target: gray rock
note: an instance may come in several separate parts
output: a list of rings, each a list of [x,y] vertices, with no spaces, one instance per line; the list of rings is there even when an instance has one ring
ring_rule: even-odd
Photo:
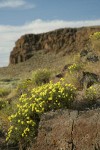
[[[100,150],[100,109],[95,109],[97,110],[81,111],[82,112],[67,110],[61,110],[54,112],[49,112],[43,115],[40,122],[41,128],[39,128],[38,133],[36,140],[32,146],[32,149],[37,150],[79,150]],[[51,113],[53,117],[47,120],[46,118],[50,118],[46,116],[51,116]]]
[[[84,88],[88,88],[92,85],[97,82],[99,82],[99,76],[93,73],[89,72],[83,72],[83,75],[80,81],[80,83],[83,89]]]

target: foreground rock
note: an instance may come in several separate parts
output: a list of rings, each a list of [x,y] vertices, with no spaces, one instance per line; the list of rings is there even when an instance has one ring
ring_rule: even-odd
[[[46,114],[44,114],[41,118],[40,124],[39,125],[38,136],[31,149],[32,150],[100,150],[100,110],[98,107],[98,109],[86,111],[82,111],[78,112],[79,111],[63,110],[58,110],[54,112],[50,112]]]

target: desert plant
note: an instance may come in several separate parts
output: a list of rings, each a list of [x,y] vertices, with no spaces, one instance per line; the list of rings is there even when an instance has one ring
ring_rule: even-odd
[[[21,94],[27,92],[28,92],[29,87],[32,85],[32,80],[30,79],[26,79],[22,80],[18,85],[16,90],[17,92],[17,93]]]
[[[100,32],[95,32],[94,34],[90,35],[90,39],[93,40],[99,40],[100,38]]]
[[[94,51],[95,50],[96,50],[96,54],[100,55],[100,32],[95,32],[94,34],[90,35],[90,39],[91,45]]]
[[[68,84],[70,83],[74,85],[75,87],[80,88],[80,81],[82,74],[82,70],[83,64],[79,63],[81,64],[78,64],[74,63],[68,67],[68,71],[66,72],[65,79]]]
[[[6,88],[0,88],[0,97],[7,96],[9,94],[11,90]]]
[[[49,82],[51,73],[50,72],[49,70],[45,69],[41,70],[38,70],[34,72],[33,71],[32,77],[34,84],[40,86],[41,85]]]
[[[37,88],[33,88],[31,92],[30,91],[30,95],[24,94],[20,97],[19,102],[17,105],[17,110],[14,114],[9,117],[9,119],[11,123],[11,125],[8,131],[7,140],[6,138],[7,142],[9,139],[14,142],[19,141],[27,143],[28,142],[32,139],[33,139],[36,134],[36,131],[39,119],[39,116],[43,113],[53,109],[65,108],[69,108],[74,99],[76,90],[74,86],[70,84],[65,84],[62,78],[62,81],[60,81],[54,84],[51,82],[47,84],[41,85],[43,86],[38,86]]]
[[[6,102],[2,99],[0,99],[0,110],[6,106]]]
[[[89,101],[96,101],[99,97],[100,99],[100,84],[95,84],[91,86],[86,90],[85,95],[86,99]]]
[[[83,64],[78,64],[74,63],[68,67],[68,71],[71,73],[73,73],[75,71],[79,71],[81,69],[82,65]]]

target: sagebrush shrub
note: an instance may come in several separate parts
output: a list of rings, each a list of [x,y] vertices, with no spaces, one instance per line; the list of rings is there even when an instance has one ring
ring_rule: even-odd
[[[98,99],[99,97],[100,99],[100,84],[95,84],[91,86],[86,90],[85,94],[86,98],[86,99],[90,101],[94,101]]]
[[[80,63],[80,64],[73,63],[73,64],[68,67],[68,71],[66,72],[66,76],[65,76],[67,84],[68,83],[70,83],[74,85],[75,87],[80,88],[80,80],[82,75],[82,71],[81,70],[83,66],[84,65]]]
[[[6,102],[2,99],[0,99],[0,110],[6,106]]]
[[[31,86],[33,86],[32,80],[30,79],[26,79],[22,81],[21,81],[18,86],[17,88],[17,92],[21,94],[29,91],[27,90],[30,89]]]
[[[2,88],[0,88],[0,97],[6,96],[10,93],[10,89]]]
[[[49,70],[45,69],[41,70],[38,70],[34,72],[33,71],[32,77],[34,84],[40,86],[41,85],[49,82],[51,73],[50,72]]]

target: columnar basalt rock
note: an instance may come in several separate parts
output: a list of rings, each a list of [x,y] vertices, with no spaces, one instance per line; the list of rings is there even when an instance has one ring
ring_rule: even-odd
[[[87,46],[89,40],[89,36],[95,32],[98,31],[100,31],[100,27],[85,27],[81,28],[70,28],[60,29],[46,33],[38,34],[30,34],[24,35],[19,39],[16,41],[15,46],[11,52],[10,57],[10,64],[16,64],[20,62],[24,62],[25,61],[33,56],[33,52],[36,51],[46,49],[44,50],[50,51],[54,51],[58,52],[63,50],[67,52],[66,53],[74,51],[80,51],[82,48]]]

